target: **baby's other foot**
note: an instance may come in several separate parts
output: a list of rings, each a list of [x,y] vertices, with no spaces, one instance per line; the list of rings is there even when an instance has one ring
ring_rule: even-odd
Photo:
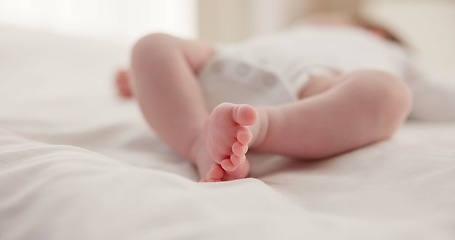
[[[125,98],[131,98],[133,94],[132,93],[128,71],[124,69],[121,69],[117,71],[115,78],[115,82],[117,90],[119,96]]]

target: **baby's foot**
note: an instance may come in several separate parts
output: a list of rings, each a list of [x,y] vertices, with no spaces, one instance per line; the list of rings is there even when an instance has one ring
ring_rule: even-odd
[[[195,159],[202,181],[216,181],[237,179],[246,177],[249,173],[250,165],[245,156],[248,149],[248,144],[252,138],[252,132],[246,127],[255,123],[257,116],[256,110],[252,107],[248,105],[241,105],[224,103],[217,106],[210,115],[205,125],[203,134],[199,140],[205,142],[204,150],[198,153],[199,156]]]
[[[225,171],[230,172],[234,171],[238,167],[243,165],[246,159],[245,155],[248,149],[248,144],[252,138],[252,132],[245,126],[249,126],[255,123],[257,115],[256,110],[252,107],[248,105],[239,105],[227,103],[224,103],[217,106],[212,112],[206,124],[205,129],[207,135],[206,142],[207,151],[214,162],[220,164]]]

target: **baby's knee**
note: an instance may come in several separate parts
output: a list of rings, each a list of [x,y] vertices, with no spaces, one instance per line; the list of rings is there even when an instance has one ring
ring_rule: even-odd
[[[159,58],[162,54],[166,54],[166,51],[174,47],[176,39],[172,36],[167,34],[161,33],[154,33],[145,36],[138,40],[134,45],[132,49],[132,59],[133,63],[140,61],[148,61]]]
[[[391,74],[383,71],[375,70],[368,70],[360,73],[361,75],[365,75],[366,80],[371,82],[367,92],[376,100],[374,105],[379,109],[381,109],[390,116],[404,117],[403,116],[408,114],[412,104],[412,95],[409,89],[402,80]]]
[[[400,79],[389,73],[377,70],[364,70],[355,72],[350,77],[353,85],[356,89],[357,93],[361,95],[365,110],[380,123],[383,130],[384,137],[389,137],[394,132],[407,116],[412,106],[412,96],[409,89]]]

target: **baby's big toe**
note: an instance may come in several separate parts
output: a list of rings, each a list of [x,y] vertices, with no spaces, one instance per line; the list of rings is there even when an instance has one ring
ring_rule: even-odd
[[[257,114],[256,109],[249,105],[244,104],[244,105],[238,105],[234,115],[234,120],[239,124],[245,126],[249,126],[254,124],[257,118]]]

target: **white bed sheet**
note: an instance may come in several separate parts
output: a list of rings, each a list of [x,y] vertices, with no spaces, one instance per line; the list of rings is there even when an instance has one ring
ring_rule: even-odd
[[[146,125],[134,103],[115,98],[111,79],[114,68],[125,64],[127,48],[106,43],[58,36],[51,34],[1,27],[0,35],[0,240],[22,239],[70,240],[76,239],[353,239],[455,239],[455,124],[407,123],[393,139],[324,161],[308,163],[275,156],[250,155],[253,165],[251,178],[221,183],[198,183],[196,173],[192,166],[174,154],[167,146],[160,142]]]

